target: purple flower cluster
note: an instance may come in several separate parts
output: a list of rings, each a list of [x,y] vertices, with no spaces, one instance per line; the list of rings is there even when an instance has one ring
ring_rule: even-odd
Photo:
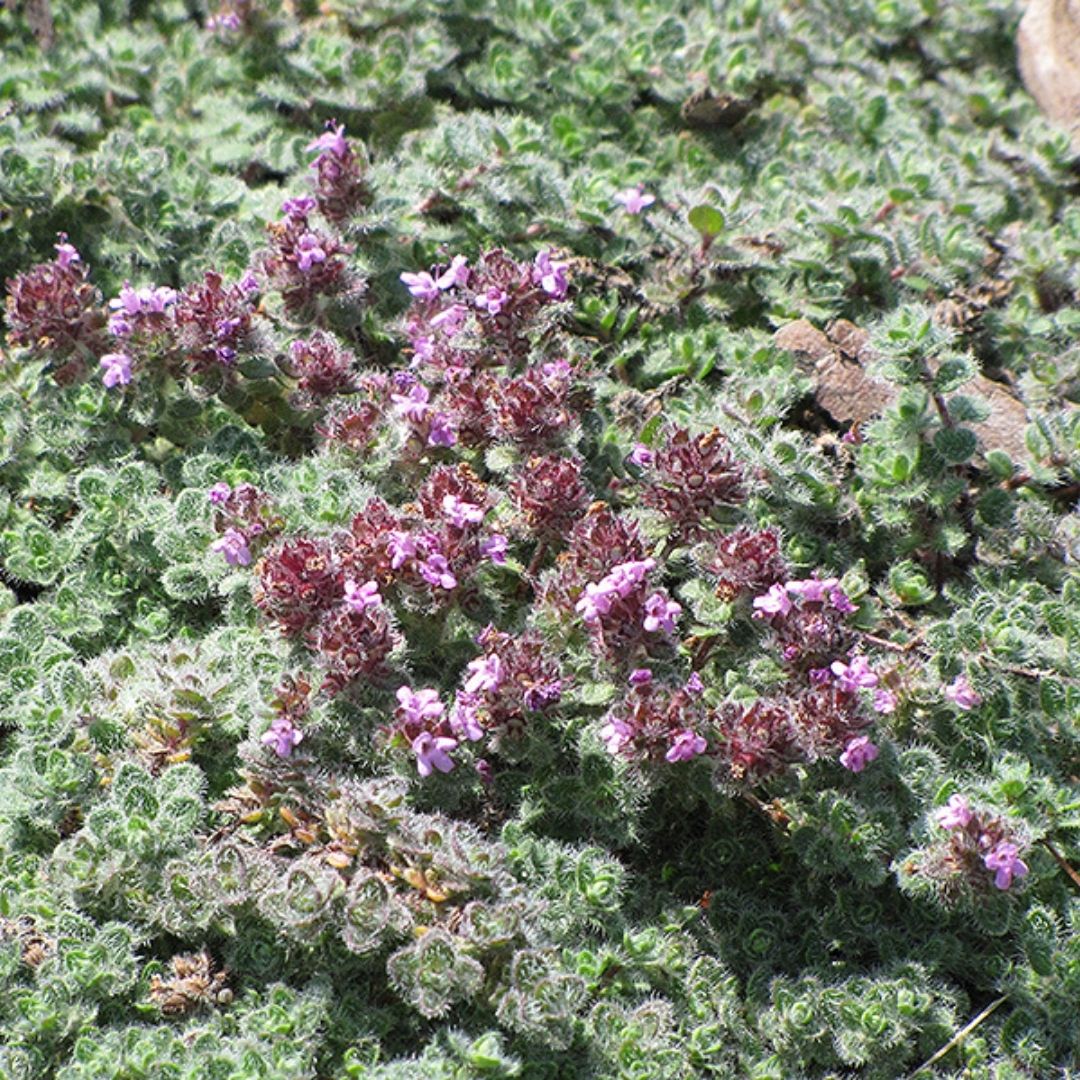
[[[395,723],[392,734],[403,739],[415,756],[420,776],[426,778],[436,770],[446,773],[452,770],[455,763],[449,754],[458,747],[458,739],[452,734],[450,724],[437,690],[429,688],[415,690],[403,684],[396,692],[398,706],[395,712]]]
[[[837,657],[847,654],[855,644],[856,636],[845,620],[856,609],[840,586],[837,578],[812,578],[774,583],[765,594],[753,600],[754,618],[764,621],[771,631],[777,648],[785,664],[802,671],[810,670],[812,678],[821,679],[813,672],[825,669],[840,678],[849,675],[847,664],[839,672],[831,667]],[[857,662],[854,670],[847,679],[849,684],[861,677],[864,681],[859,685],[866,685],[866,675]]]
[[[320,317],[320,300],[344,294],[361,295],[364,284],[353,277],[344,258],[355,249],[336,237],[315,228],[308,219],[318,208],[317,198],[306,195],[288,198],[282,205],[283,218],[266,226],[271,246],[256,257],[256,267],[272,288],[281,295],[288,316],[301,321],[317,321]]]
[[[256,566],[257,580],[252,598],[258,607],[278,623],[283,632],[294,637],[303,637],[324,671],[323,691],[335,695],[362,679],[378,683],[389,675],[388,658],[402,640],[390,620],[376,581],[355,575],[330,543],[302,538],[290,539],[267,553]]]
[[[202,280],[187,286],[176,299],[172,312],[172,331],[175,349],[181,355],[183,364],[192,375],[203,375],[209,372],[229,373],[243,352],[250,351],[253,345],[253,322],[258,298],[259,286],[253,274],[247,271],[235,284],[227,285],[219,272],[207,271]]]
[[[973,809],[963,795],[956,794],[950,797],[946,805],[937,811],[934,818],[938,825],[949,832],[946,850],[936,852],[938,857],[926,862],[938,871],[938,876],[946,877],[946,886],[962,880],[977,888],[985,883],[986,871],[992,872],[994,886],[1001,891],[1009,889],[1015,880],[1028,876],[1029,868],[1020,857],[1021,844],[1001,817],[990,817],[983,811]]]
[[[116,342],[116,350],[100,357],[104,385],[108,388],[130,384],[135,368],[150,365],[178,377],[185,375],[197,377],[212,373],[229,377],[240,353],[252,345],[253,323],[259,287],[250,271],[237,283],[227,286],[219,273],[209,270],[201,281],[193,283],[180,292],[164,286],[133,287],[125,282],[118,297],[111,300],[108,327]]]
[[[577,424],[578,413],[587,395],[579,386],[576,369],[564,360],[555,360],[531,367],[519,375],[496,374],[487,370],[473,371],[463,367],[445,368],[441,373],[445,386],[440,402],[465,445],[486,447],[494,443],[509,443],[528,453],[553,449],[564,442]]]
[[[414,299],[406,318],[406,331],[417,363],[440,369],[464,368],[468,370],[501,365],[524,357],[529,348],[528,335],[544,306],[564,300],[568,291],[567,265],[553,259],[550,251],[540,251],[532,264],[517,262],[499,250],[486,252],[475,266],[470,267],[464,256],[455,256],[449,264],[416,273],[405,272],[400,277]]]
[[[430,389],[409,373],[399,373],[402,377],[397,380],[401,390],[392,394],[391,399],[397,415],[405,421],[413,435],[423,446],[440,447],[452,447],[458,440],[456,427],[446,412],[435,409],[430,400]]]
[[[712,717],[718,736],[717,758],[731,779],[738,782],[755,782],[782,771],[793,764],[828,759],[836,760],[853,772],[859,772],[878,756],[879,750],[863,732],[870,722],[860,710],[857,698],[835,686],[811,686],[792,693],[763,698],[748,706],[723,704]]]
[[[282,529],[282,521],[275,511],[268,496],[250,484],[242,484],[234,489],[223,480],[210,487],[208,499],[214,511],[214,526],[220,537],[210,546],[212,550],[222,555],[228,564],[234,566],[247,566],[253,561],[252,548],[263,544]]]
[[[467,665],[465,680],[457,693],[451,719],[453,731],[461,739],[478,740],[487,732],[494,736],[497,748],[505,739],[520,736],[524,731],[530,716],[551,708],[561,700],[565,682],[542,637],[531,631],[513,635],[499,631],[489,625],[476,639],[484,653]]]
[[[630,690],[621,702],[609,712],[599,732],[599,736],[609,753],[626,757],[636,761],[666,761],[671,764],[689,761],[707,752],[709,743],[699,731],[708,723],[701,701],[701,683],[695,676],[681,687],[662,686],[655,682],[651,669],[641,668],[633,671],[629,678]]]
[[[649,574],[656,566],[656,560],[651,557],[617,564],[598,582],[587,582],[574,608],[589,629],[593,647],[613,664],[624,667],[650,654],[657,636],[667,639],[674,637],[678,618],[683,608],[662,589],[652,589],[648,583]]]

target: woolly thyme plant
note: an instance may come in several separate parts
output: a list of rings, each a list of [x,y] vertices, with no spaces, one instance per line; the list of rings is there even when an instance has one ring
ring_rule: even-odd
[[[0,1074],[19,1078],[314,1077],[1056,1076],[1079,1067],[1077,653],[1074,221],[1065,141],[1039,126],[1002,64],[1017,13],[1009,6],[711,4],[349,4],[95,5],[73,2],[0,12],[6,52],[0,92],[0,256],[7,349],[0,370]],[[853,363],[834,318],[864,326],[882,404],[858,423],[830,411],[824,364],[774,342],[773,330],[802,316],[827,329],[835,363]],[[1020,389],[1031,423],[1007,451],[986,442],[987,375]]]

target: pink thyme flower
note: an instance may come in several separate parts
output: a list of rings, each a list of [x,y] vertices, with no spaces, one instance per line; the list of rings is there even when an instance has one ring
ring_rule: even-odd
[[[304,733],[293,725],[292,721],[287,717],[278,717],[273,721],[269,730],[261,736],[260,742],[271,747],[278,756],[284,758],[289,756],[291,752],[304,738]]]
[[[228,499],[232,492],[230,485],[223,481],[215,483],[209,490],[208,495],[209,500],[212,505],[219,506],[225,503]]]
[[[466,257],[460,254],[453,257],[449,266],[434,282],[438,290],[446,290],[454,287],[467,285],[471,272],[468,267]]]
[[[211,545],[211,550],[222,554],[229,565],[240,565],[245,566],[251,564],[252,558],[247,538],[244,533],[234,528],[228,528],[223,535]]]
[[[211,15],[206,22],[206,30],[215,33],[229,33],[238,31],[242,25],[242,20],[237,12],[226,12],[221,14]]]
[[[298,253],[297,264],[300,270],[306,272],[314,265],[325,261],[327,256],[321,240],[317,235],[309,232],[301,235],[296,244],[296,249]]]
[[[53,246],[57,253],[56,262],[63,268],[68,268],[73,263],[81,261],[81,256],[77,249],[67,241],[67,233],[59,233],[59,240],[61,241]]]
[[[412,385],[406,394],[392,393],[391,399],[398,413],[406,419],[414,423],[422,423],[428,416],[432,409],[429,403],[430,393],[427,387],[417,382]]]
[[[455,445],[457,441],[457,433],[449,416],[442,412],[434,412],[429,423],[428,445],[435,446],[449,447]]]
[[[443,736],[437,737],[424,730],[412,741],[411,748],[417,759],[417,766],[420,776],[425,778],[431,775],[433,768],[446,774],[454,768],[454,763],[448,753],[459,745],[456,739]]]
[[[534,260],[533,275],[534,284],[539,284],[542,290],[556,300],[565,299],[568,289],[566,272],[568,264],[551,261],[550,251],[546,250],[538,253]]]
[[[414,273],[404,272],[399,275],[399,279],[407,286],[410,293],[413,297],[423,300],[435,300],[439,295],[439,287],[435,280],[429,272]]]
[[[836,577],[823,579],[813,577],[807,579],[788,581],[784,587],[789,594],[802,597],[803,601],[820,603],[828,599],[833,591],[837,589],[839,582]]]
[[[331,122],[324,133],[307,145],[306,150],[310,152],[316,150],[330,154],[335,157],[342,158],[346,156],[348,151],[348,145],[344,135],[344,124],[335,125]]]
[[[677,733],[672,740],[670,747],[665,754],[665,759],[670,763],[691,760],[705,751],[707,744],[704,738],[690,729],[686,729]]]
[[[628,461],[632,464],[640,468],[645,468],[652,464],[655,458],[654,452],[642,443],[635,443],[628,457]]]
[[[898,700],[897,696],[894,692],[884,689],[877,689],[874,694],[872,703],[874,710],[884,715],[892,714],[896,709],[898,705]]]
[[[379,607],[382,601],[377,582],[372,580],[361,585],[351,578],[344,581],[344,600],[346,605],[355,612],[362,612],[368,607]]]
[[[753,599],[753,618],[763,618],[775,614],[786,615],[792,610],[792,602],[784,585],[780,583],[774,583],[766,593]]]
[[[589,625],[594,625],[599,622],[601,616],[606,614],[611,610],[612,594],[613,590],[603,582],[597,583],[587,583],[585,587],[585,594],[577,601],[575,608],[582,616],[584,622]]]
[[[497,565],[505,565],[508,546],[508,540],[504,535],[495,533],[488,538],[481,544],[480,550],[482,555],[488,558]]]
[[[462,687],[467,694],[474,694],[482,692],[494,692],[498,690],[503,680],[503,667],[499,656],[494,653],[483,657],[476,658],[467,665],[467,671],[471,674]]]
[[[461,326],[469,311],[463,304],[454,304],[432,317],[429,324],[432,329],[437,329],[448,336],[453,336]]]
[[[651,683],[653,679],[653,673],[650,669],[644,668],[638,668],[631,672],[628,680],[631,685],[635,687],[645,686]]]
[[[102,380],[104,385],[107,389],[111,389],[118,385],[128,385],[132,379],[132,360],[126,353],[109,353],[101,357],[99,366],[103,369]]]
[[[879,756],[879,748],[866,736],[858,736],[847,743],[843,752],[840,756],[840,762],[846,768],[855,773],[861,772],[867,765]]]
[[[660,631],[669,635],[674,634],[676,627],[676,620],[682,610],[681,605],[658,592],[648,597],[645,603],[645,617],[643,621],[643,628],[649,633]]]
[[[476,702],[469,694],[459,693],[455,699],[455,705],[450,717],[450,726],[459,740],[477,741],[481,739],[484,733],[478,717],[478,707]]]
[[[879,680],[876,674],[871,670],[865,657],[861,655],[856,655],[851,660],[851,664],[845,664],[840,661],[834,661],[831,665],[831,670],[836,678],[839,689],[846,693],[852,694],[857,692],[860,688],[872,688],[877,686]]]
[[[478,308],[487,312],[491,315],[498,315],[510,300],[509,294],[504,290],[496,286],[490,286],[483,293],[476,297],[475,303]]]
[[[440,719],[445,711],[436,689],[427,688],[416,691],[403,684],[396,692],[396,697],[399,703],[399,711],[402,715],[402,719],[407,723],[422,725],[427,721]]]
[[[433,553],[427,557],[426,561],[417,564],[417,570],[428,584],[437,585],[446,590],[454,589],[458,583],[457,579],[450,569],[446,557],[440,553]]]
[[[613,755],[618,754],[623,747],[632,740],[633,731],[625,721],[618,719],[612,719],[600,729],[599,736],[608,752]]]
[[[1018,856],[1018,849],[1016,845],[1002,840],[991,851],[983,857],[986,868],[995,871],[995,886],[1000,890],[1007,890],[1011,885],[1014,878],[1022,878],[1028,875],[1029,870],[1027,866]]]
[[[393,530],[389,535],[387,550],[391,557],[391,569],[399,569],[410,558],[414,557],[417,553],[416,539],[409,534]]]
[[[844,614],[850,614],[856,611],[856,607],[844,591],[837,586],[831,589],[829,595],[829,600],[832,607]]]
[[[643,186],[639,185],[616,193],[613,197],[614,201],[620,204],[628,214],[636,216],[655,202],[655,196],[643,192]]]
[[[965,674],[959,674],[944,691],[945,697],[960,709],[968,711],[978,706],[982,702],[982,698],[971,685]]]
[[[446,494],[442,501],[442,512],[456,528],[463,529],[469,524],[476,524],[482,521],[485,513],[481,507],[463,500],[453,494]]]
[[[685,685],[686,692],[692,695],[697,696],[703,693],[705,688],[702,680],[697,672],[692,672]]]
[[[972,820],[974,815],[966,798],[958,793],[950,797],[945,806],[936,811],[934,817],[936,822],[944,828],[950,830],[966,828]]]
[[[282,212],[288,217],[302,220],[317,209],[317,200],[311,195],[302,195],[287,199],[282,205]]]

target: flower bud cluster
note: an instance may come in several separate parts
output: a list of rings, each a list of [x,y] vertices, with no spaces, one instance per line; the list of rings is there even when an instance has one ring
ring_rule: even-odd
[[[339,227],[348,222],[370,201],[371,194],[364,182],[359,159],[344,135],[344,126],[328,120],[325,133],[308,145],[308,151],[319,151],[310,167],[314,174],[315,195],[320,212],[326,220]]]
[[[775,529],[753,530],[741,527],[731,532],[711,537],[712,550],[705,563],[705,570],[716,582],[716,596],[722,600],[733,601],[743,595],[756,594],[769,589],[786,576],[787,567],[780,550],[780,537]]]
[[[283,522],[276,513],[268,496],[250,484],[242,484],[235,488],[221,480],[209,489],[208,498],[214,512],[214,527],[220,538],[211,545],[213,550],[223,555],[229,565],[247,566],[252,562],[253,552],[281,530]]]
[[[583,480],[583,461],[576,455],[544,455],[531,457],[509,486],[510,499],[519,516],[522,530],[548,546],[558,543],[570,532],[590,502],[590,493]]]
[[[645,466],[647,483],[642,494],[642,503],[659,511],[670,525],[672,538],[679,543],[703,538],[707,533],[709,520],[719,507],[741,504],[746,498],[743,467],[731,451],[727,439],[715,428],[701,436],[692,436],[686,429],[677,428],[664,448],[653,452],[651,463]]]
[[[296,340],[290,345],[285,366],[287,374],[297,380],[297,389],[292,398],[293,404],[302,409],[312,408],[338,395],[352,393],[357,389],[354,358],[324,332],[317,331],[308,340]]]
[[[36,355],[50,356],[61,362],[52,371],[53,378],[60,384],[71,383],[86,374],[89,364],[106,349],[105,321],[100,293],[89,281],[89,271],[75,247],[69,243],[65,234],[60,234],[55,259],[36,265],[6,281],[6,315],[10,345],[27,347]]]
[[[303,320],[314,319],[317,315],[319,297],[330,297],[346,292],[355,293],[362,292],[362,284],[354,279],[349,270],[345,257],[353,252],[353,246],[314,227],[308,218],[319,208],[316,197],[304,195],[287,199],[283,205],[283,218],[266,226],[270,247],[256,257],[256,268],[274,290],[281,295],[285,311],[290,317]]]
[[[566,360],[557,360],[529,368],[519,376],[497,375],[485,371],[473,372],[466,368],[447,368],[444,373],[446,386],[440,402],[467,446],[486,446],[504,441],[525,452],[549,450],[561,444],[576,424],[581,402],[574,399],[576,371]]]

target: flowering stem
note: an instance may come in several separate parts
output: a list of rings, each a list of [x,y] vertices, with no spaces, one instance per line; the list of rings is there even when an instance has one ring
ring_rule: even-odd
[[[905,643],[898,643],[867,633],[863,634],[864,639],[882,648],[888,649],[896,652],[905,653],[919,647],[922,643],[922,634],[918,635]]]
[[[933,1066],[954,1048],[958,1045],[980,1024],[1008,999],[1005,995],[994,1001],[983,1010],[925,1062],[910,1074],[912,1078]]]
[[[535,575],[547,551],[547,546],[544,540],[539,540],[525,572],[525,578],[530,581]]]
[[[1040,841],[1046,848],[1073,882],[1076,886],[1080,887],[1080,875],[1056,849],[1049,840],[1044,838]]]

